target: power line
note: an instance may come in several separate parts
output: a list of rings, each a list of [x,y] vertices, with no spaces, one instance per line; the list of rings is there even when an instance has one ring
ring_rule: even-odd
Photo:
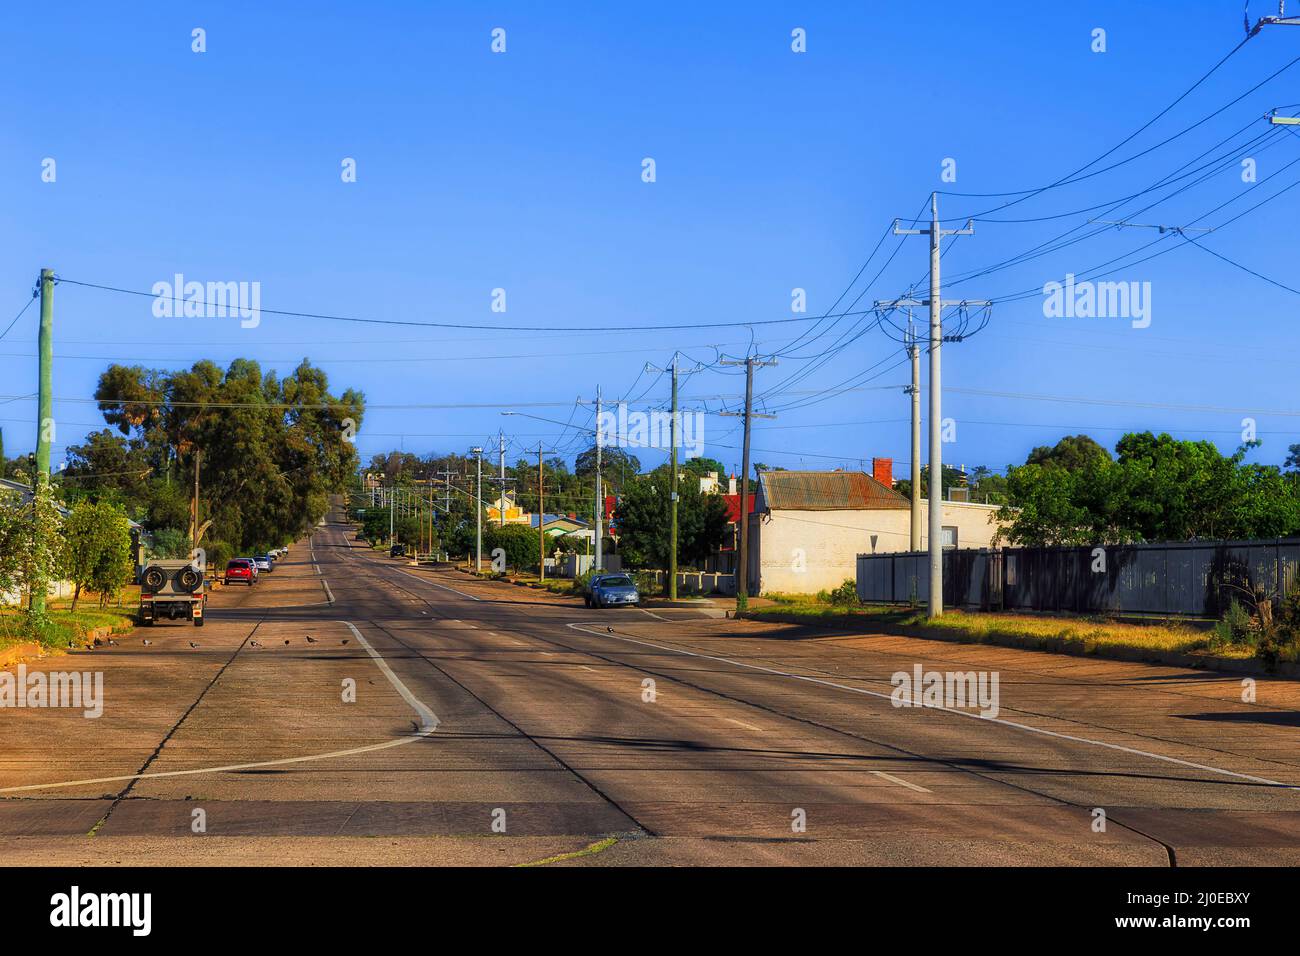
[[[373,318],[262,308],[261,314],[375,325],[482,330],[487,327],[482,323],[457,323]],[[626,325],[613,328],[585,326],[515,326],[493,325],[489,327],[496,331],[527,332],[599,332],[603,334],[640,331],[696,330],[701,327],[699,322],[683,324]],[[739,321],[735,322],[708,322],[709,328],[724,328],[791,324],[797,322],[815,322],[830,318],[869,314],[844,312],[837,316],[831,314],[804,316],[796,315],[780,319]],[[128,289],[60,277],[58,282],[114,293],[156,299],[160,297],[154,293]],[[215,303],[202,299],[185,298],[186,303],[213,309],[226,308],[227,303]]]
[[[17,323],[36,300],[38,296],[34,295],[28,299],[23,307],[0,335],[0,339],[3,339],[14,326]]]

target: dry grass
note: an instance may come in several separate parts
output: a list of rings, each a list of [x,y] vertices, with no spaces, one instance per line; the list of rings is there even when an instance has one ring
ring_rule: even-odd
[[[1009,613],[949,611],[936,620],[927,619],[925,610],[890,606],[838,606],[810,601],[805,595],[800,602],[783,603],[767,608],[755,608],[751,613],[758,619],[770,615],[791,616],[817,624],[844,626],[890,625],[922,628],[950,635],[953,639],[973,643],[1003,642],[1010,636],[1018,645],[1058,651],[1070,649],[1087,653],[1104,653],[1109,649],[1177,654],[1191,654],[1209,659],[1248,659],[1254,654],[1250,647],[1231,646],[1210,650],[1210,633],[1179,622],[1125,623],[1098,618],[1071,618]]]

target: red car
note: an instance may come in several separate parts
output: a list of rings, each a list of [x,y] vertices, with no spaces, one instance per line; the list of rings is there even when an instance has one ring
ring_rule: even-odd
[[[256,581],[258,575],[250,559],[233,559],[228,562],[224,575],[224,584],[228,586],[235,582],[242,582],[251,587]]]

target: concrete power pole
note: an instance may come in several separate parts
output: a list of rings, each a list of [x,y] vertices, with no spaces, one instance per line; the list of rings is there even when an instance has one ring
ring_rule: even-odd
[[[476,545],[475,570],[476,574],[481,571],[482,537],[482,528],[483,506],[481,494],[482,488],[482,448],[477,446],[471,449],[476,458],[477,470],[476,503],[475,509],[476,517]]]
[[[33,488],[38,498],[48,491],[50,479],[50,462],[53,422],[52,406],[52,321],[54,277],[53,269],[41,269],[39,282],[40,298],[40,318],[38,344],[39,366],[37,441],[36,450],[36,473],[33,477]],[[45,611],[47,582],[41,580],[34,583],[30,593],[30,608],[35,615]],[[34,498],[34,507],[38,506]]]
[[[674,353],[671,369],[671,387],[672,391],[670,428],[671,432],[670,519],[669,586],[669,599],[675,601],[677,597],[678,533],[678,447],[679,435],[678,387],[678,355]]]
[[[742,476],[738,525],[737,610],[742,610],[747,606],[748,590],[748,551],[749,523],[748,516],[751,421],[754,417],[773,419],[774,415],[754,413],[752,409],[753,371],[756,366],[773,366],[777,364],[775,360],[761,360],[754,356],[749,356],[742,360],[721,360],[719,365],[744,365],[746,370],[746,386],[745,409],[743,413],[739,413],[743,418]],[[725,416],[737,416],[735,412],[720,412]]]
[[[499,478],[500,484],[499,517],[499,526],[504,527],[506,522],[505,515],[506,510],[505,503],[505,487],[506,483],[505,464],[505,444],[503,431],[499,431],[499,462],[500,474]]]
[[[539,581],[545,581],[545,562],[544,501],[544,471],[542,442],[538,444],[538,523],[539,545]]]
[[[603,432],[601,428],[602,399],[600,387],[598,385],[596,401],[596,459],[594,549],[593,570],[598,571],[603,570],[603,521],[604,501],[601,470],[602,462]]]
[[[896,219],[893,231],[895,235],[928,235],[930,239],[930,294],[927,300],[904,299],[876,304],[885,307],[914,307],[924,305],[929,307],[930,319],[929,347],[930,361],[929,485],[928,489],[929,517],[928,543],[930,571],[928,616],[933,618],[943,615],[942,525],[942,470],[941,349],[943,341],[942,311],[945,306],[992,305],[986,301],[961,300],[945,301],[941,298],[940,264],[941,256],[940,243],[945,235],[973,235],[973,219],[963,229],[942,229],[937,210],[937,193],[931,193],[931,221],[929,229],[901,229]]]
[[[908,350],[911,362],[911,384],[909,388],[911,411],[911,450],[910,473],[911,480],[910,523],[910,552],[921,551],[921,430],[920,407],[920,349],[909,308],[908,313]]]

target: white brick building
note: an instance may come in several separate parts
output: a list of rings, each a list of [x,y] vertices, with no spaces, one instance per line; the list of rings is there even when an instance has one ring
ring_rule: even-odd
[[[907,552],[910,548],[910,501],[883,482],[862,472],[768,471],[759,476],[754,513],[750,518],[749,579],[754,593],[813,593],[834,588],[856,576],[856,556],[860,553]],[[994,506],[946,500],[942,506],[945,547],[979,548],[991,546],[997,529]],[[922,501],[922,551],[929,548],[928,503]],[[879,475],[889,480],[888,468]]]

